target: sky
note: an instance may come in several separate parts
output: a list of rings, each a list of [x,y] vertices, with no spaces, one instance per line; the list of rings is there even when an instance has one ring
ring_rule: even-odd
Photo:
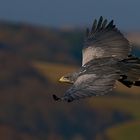
[[[93,19],[98,18],[102,15],[104,17],[110,19],[108,20],[114,19],[115,22],[121,29],[126,30],[136,30],[140,29],[140,0],[0,0],[0,20],[12,21],[19,22],[26,22],[31,24],[47,26],[56,27],[69,27],[74,26],[81,27],[91,25],[93,21]]]

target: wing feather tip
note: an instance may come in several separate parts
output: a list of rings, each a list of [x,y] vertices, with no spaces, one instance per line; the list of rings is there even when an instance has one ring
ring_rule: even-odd
[[[97,20],[95,19],[92,26],[91,33],[91,34],[96,31],[97,25]]]
[[[60,101],[62,99],[60,98],[54,94],[52,96],[55,101]]]
[[[54,94],[52,96],[55,102],[56,101],[65,101],[69,103],[73,101],[75,99],[71,98],[67,98],[63,97],[61,98],[57,96]]]
[[[90,36],[89,35],[89,28],[86,28],[86,37]]]
[[[109,23],[106,18],[105,20],[103,17],[104,16],[100,16],[98,20],[96,18],[93,22],[93,24],[91,30],[92,31],[86,31],[86,36],[87,38],[91,36],[96,32],[101,31],[107,29],[108,30],[112,29],[116,29],[117,31],[116,25],[114,25],[114,20],[111,20]],[[90,29],[88,28],[87,28],[88,30]]]

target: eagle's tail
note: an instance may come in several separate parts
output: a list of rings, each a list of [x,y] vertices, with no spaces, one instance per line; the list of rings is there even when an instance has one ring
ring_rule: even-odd
[[[120,77],[119,81],[128,87],[135,86],[140,86],[140,58],[132,56],[127,57],[129,58],[123,60],[122,63],[123,61],[123,66],[125,66],[121,68],[123,68],[124,75],[121,75],[121,79]]]

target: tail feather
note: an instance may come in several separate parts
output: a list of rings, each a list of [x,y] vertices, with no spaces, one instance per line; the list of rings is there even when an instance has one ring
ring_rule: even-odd
[[[135,81],[134,86],[140,86],[140,81]]]
[[[132,56],[130,56],[126,59],[122,60],[123,64],[122,68],[123,74],[123,76],[119,81],[128,87],[135,86],[140,86],[140,58]]]
[[[127,57],[129,58],[124,60],[125,64],[126,68],[125,66],[125,72],[127,70],[126,76],[127,74],[127,80],[132,81],[138,81],[140,78],[140,59],[137,57]]]
[[[128,79],[133,80],[131,81],[136,81],[140,79],[140,59],[136,58],[135,61],[136,62],[131,63],[130,71],[128,73]]]

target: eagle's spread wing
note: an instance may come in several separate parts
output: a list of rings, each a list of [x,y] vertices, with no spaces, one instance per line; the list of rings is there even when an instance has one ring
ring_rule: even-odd
[[[105,19],[104,21],[102,17],[101,16],[98,22],[97,21],[95,18],[92,28],[90,32],[88,28],[87,31],[87,35],[86,37],[84,46],[83,51],[83,56],[82,65],[86,64],[89,61],[93,59],[99,58],[110,57],[114,57],[120,60],[126,58],[128,55],[130,51],[130,46],[128,41],[120,32],[115,26],[113,23],[113,20],[107,24],[107,20]]]
[[[112,90],[115,84],[116,80],[118,77],[118,75],[114,73],[110,73],[112,74],[105,75],[107,74],[98,76],[94,74],[86,74],[79,77],[78,78],[74,84],[66,93],[63,98],[63,100],[70,102],[70,101],[77,100],[81,98],[89,97],[93,96],[97,96],[106,94]]]
[[[65,94],[62,98],[59,99],[63,100],[68,101],[68,102],[82,98],[93,96],[97,96],[106,94],[107,93],[112,90],[114,86],[117,79],[119,79],[120,76],[119,71],[120,73],[118,66],[116,65],[117,63],[116,59],[112,58],[99,59],[101,58],[88,62],[85,66],[84,65],[81,69],[80,75],[72,86]]]

